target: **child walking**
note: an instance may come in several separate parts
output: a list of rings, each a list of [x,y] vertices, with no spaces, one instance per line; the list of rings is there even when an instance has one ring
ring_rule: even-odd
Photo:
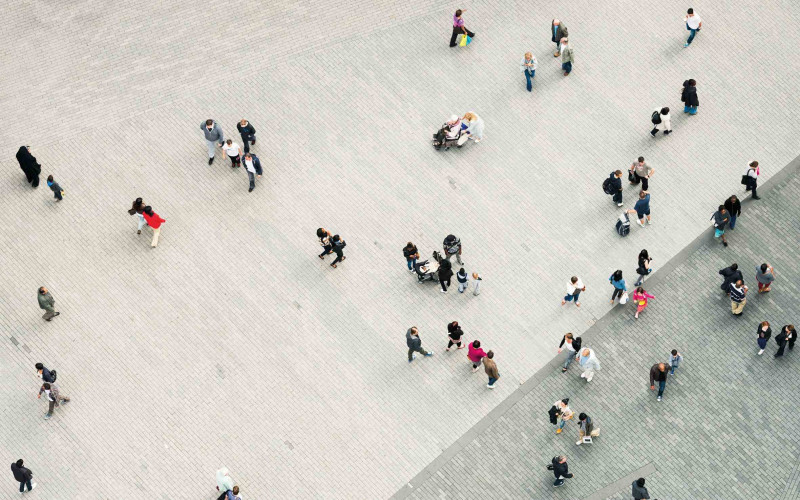
[[[682,360],[682,356],[676,349],[672,349],[670,357],[670,362],[669,364],[671,368],[670,375],[674,375],[675,371],[679,366],[679,365]]]
[[[464,293],[468,286],[468,276],[464,268],[462,266],[456,275],[458,284],[458,293]]]
[[[646,308],[648,303],[648,299],[654,298],[654,296],[645,291],[640,285],[635,291],[633,297],[634,303],[636,304],[637,308],[635,315],[635,318],[638,319],[640,313]]]
[[[53,191],[56,202],[62,201],[64,192],[63,191],[59,184],[55,182],[53,176],[49,175],[47,179],[47,186]]]

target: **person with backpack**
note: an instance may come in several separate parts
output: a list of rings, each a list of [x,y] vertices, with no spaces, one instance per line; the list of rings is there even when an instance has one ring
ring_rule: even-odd
[[[334,235],[331,243],[333,252],[337,255],[336,259],[331,263],[331,267],[336,268],[338,263],[347,259],[343,254],[343,250],[346,246],[345,240],[341,239],[339,235]]]
[[[654,173],[655,169],[646,164],[644,157],[640,156],[635,163],[634,161],[629,169],[629,181],[631,185],[637,185],[641,182],[643,192],[644,191],[648,191],[649,185],[649,180]]]
[[[651,115],[651,122],[654,127],[650,133],[652,137],[655,137],[659,130],[659,125],[663,124],[664,128],[664,135],[671,134],[670,111],[669,107],[664,107],[662,108],[656,108]]]
[[[43,382],[52,383],[56,382],[57,375],[56,370],[48,370],[41,362],[34,364],[38,374]]]
[[[612,285],[614,289],[612,295],[610,303],[613,305],[616,298],[622,299],[623,296],[627,291],[625,280],[623,278],[623,274],[622,270],[617,270],[609,277],[609,281]]]
[[[741,213],[741,204],[739,200],[736,196],[737,195],[733,195],[724,202],[724,206],[730,216],[729,229],[734,230],[737,218]]]
[[[445,258],[449,261],[452,256],[455,255],[457,260],[458,264],[463,265],[463,262],[461,258],[462,250],[462,246],[459,238],[451,234],[447,235],[443,242],[443,247]]]
[[[612,201],[616,202],[618,207],[623,205],[622,198],[622,183],[621,179],[622,175],[622,170],[617,170],[610,173],[609,177],[605,179],[602,186],[604,192],[608,195],[612,195]]]
[[[760,174],[759,164],[758,161],[751,161],[748,165],[748,167],[745,173],[742,177],[741,183],[746,186],[746,191],[752,191],[752,199],[757,200],[761,199],[757,195],[757,179]]]
[[[642,249],[638,257],[638,265],[636,271],[638,275],[638,278],[634,285],[634,286],[638,287],[643,283],[645,276],[649,275],[652,271],[652,267],[651,262],[653,260],[646,249]]]
[[[645,227],[645,217],[646,217],[648,225],[652,224],[650,213],[650,194],[644,188],[639,194],[639,200],[635,203],[634,208],[627,211],[627,213],[635,213],[637,216],[637,222],[641,227]]]
[[[419,253],[416,246],[413,243],[409,241],[403,249],[403,254],[407,261],[407,265],[410,272],[415,272],[415,268],[416,262],[419,257]]]
[[[715,229],[714,238],[721,238],[723,246],[727,248],[728,243],[724,235],[726,226],[730,218],[727,211],[724,206],[725,205],[720,205],[715,213],[712,214],[711,220],[713,220],[713,225]]]
[[[688,113],[691,115],[697,114],[697,108],[699,105],[696,88],[696,82],[693,78],[685,81],[684,80],[681,101],[685,103],[684,113]]]
[[[568,333],[563,336],[558,348],[558,353],[561,353],[564,348],[567,352],[565,360],[562,366],[562,373],[566,372],[571,364],[577,357],[580,350],[582,341],[581,337],[574,337],[572,333]]]

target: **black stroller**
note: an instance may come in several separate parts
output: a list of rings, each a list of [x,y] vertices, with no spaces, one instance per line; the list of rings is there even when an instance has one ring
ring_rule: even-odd
[[[438,252],[434,251],[433,256],[434,263],[431,264],[429,260],[419,261],[415,264],[415,271],[417,275],[418,282],[421,283],[428,281],[438,282],[439,280],[438,274],[439,268],[439,263],[441,259],[441,256]]]
[[[460,137],[461,139],[462,131],[460,125],[458,125],[459,129],[457,135],[453,138],[448,138],[447,135],[452,126],[445,123],[437,133],[433,134],[433,139],[432,144],[436,150],[447,150],[452,146],[462,147],[463,145],[458,144]]]

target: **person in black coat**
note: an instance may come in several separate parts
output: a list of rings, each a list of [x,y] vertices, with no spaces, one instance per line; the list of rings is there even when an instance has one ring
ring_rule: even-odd
[[[623,191],[621,178],[622,176],[622,170],[617,170],[611,173],[609,177],[609,189],[611,192],[613,197],[612,200],[617,203],[619,207],[623,206],[623,201],[622,197]]]
[[[737,218],[741,213],[741,203],[735,195],[733,195],[724,202],[724,207],[728,212],[730,216],[729,228],[732,230],[734,229]]]
[[[30,153],[29,146],[21,146],[16,155],[18,161],[21,168],[25,174],[28,182],[31,183],[32,187],[38,187],[39,183],[39,175],[41,172],[41,166],[37,161],[35,157]]]
[[[456,320],[452,322],[447,325],[448,333],[448,337],[449,341],[447,346],[446,351],[450,351],[453,345],[456,344],[458,349],[462,349],[465,347],[462,343],[462,339],[463,331]]]
[[[250,145],[255,145],[256,141],[255,135],[256,131],[254,127],[245,119],[242,119],[237,125],[237,129],[241,136],[243,142],[244,148],[244,152],[247,153],[250,151]]]
[[[719,271],[718,274],[722,275],[724,279],[723,283],[720,287],[726,294],[730,295],[730,286],[739,280],[743,280],[743,275],[738,269],[738,264],[734,263],[732,265]]]
[[[41,363],[36,363],[35,366],[37,373],[41,378],[44,382],[51,383],[55,383],[57,374],[55,370],[49,370]]]
[[[685,103],[684,113],[688,113],[691,115],[697,114],[697,108],[699,105],[696,88],[696,82],[693,78],[685,81],[684,80],[681,101]]]
[[[779,349],[774,356],[776,358],[782,356],[784,353],[785,348],[788,342],[789,350],[793,350],[794,344],[797,338],[797,334],[794,325],[785,325],[775,339],[779,346]]]
[[[439,259],[439,268],[438,273],[441,286],[442,290],[442,294],[447,292],[447,287],[450,286],[451,278],[453,275],[452,266],[449,260],[444,258]]]
[[[571,478],[575,476],[568,472],[567,458],[563,455],[557,456],[552,459],[552,465],[548,465],[546,469],[553,471],[555,478],[554,486],[558,487],[563,485],[566,478]]]
[[[32,474],[31,470],[23,466],[24,460],[20,459],[11,464],[11,470],[15,479],[21,484],[19,490],[22,494],[24,491],[24,487],[27,486],[29,492],[36,486],[36,483],[31,484]]]

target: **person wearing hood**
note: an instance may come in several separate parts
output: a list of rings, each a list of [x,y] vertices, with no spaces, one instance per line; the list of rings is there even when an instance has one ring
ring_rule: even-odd
[[[29,492],[36,487],[36,483],[31,483],[32,479],[32,471],[24,466],[24,459],[20,459],[11,464],[11,470],[14,477],[20,484],[19,491],[24,494],[26,485]]]
[[[734,263],[730,266],[722,269],[717,273],[723,276],[724,280],[720,287],[727,295],[730,295],[730,290],[731,284],[743,279],[743,275],[738,269],[738,263]]]
[[[453,275],[452,266],[449,260],[442,258],[439,262],[439,267],[438,272],[441,288],[441,293],[447,293],[447,288],[451,283],[451,279]]]
[[[696,88],[696,82],[693,78],[685,81],[684,80],[681,101],[685,103],[684,113],[688,113],[691,115],[697,114],[697,108],[699,105]]]
[[[229,472],[227,468],[223,467],[216,472],[217,488],[218,491],[222,492],[218,499],[219,500],[225,500],[228,496],[228,492],[232,490],[234,486],[232,478],[229,476]]]
[[[39,183],[39,175],[41,172],[41,166],[30,152],[30,146],[21,146],[17,152],[16,157],[22,170],[26,174],[27,182],[31,183],[32,187],[38,187]]]
[[[408,362],[411,363],[416,356],[414,353],[418,352],[427,357],[433,356],[433,353],[431,353],[422,348],[421,344],[421,340],[419,337],[417,327],[413,326],[408,329],[406,335],[408,351]]]
[[[634,500],[649,500],[650,498],[649,494],[646,488],[644,487],[645,483],[645,478],[640,478],[632,482],[632,496]]]
[[[579,359],[579,364],[584,370],[581,375],[581,378],[585,378],[587,382],[591,382],[596,371],[600,371],[600,364],[595,355],[594,351],[588,348],[582,350]]]

